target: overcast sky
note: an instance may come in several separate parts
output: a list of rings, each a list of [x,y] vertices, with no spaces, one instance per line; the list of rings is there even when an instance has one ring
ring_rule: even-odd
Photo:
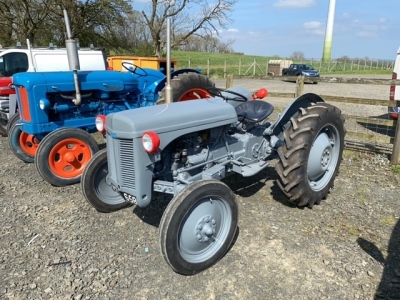
[[[321,58],[323,49],[329,4],[329,0],[238,0],[231,17],[235,20],[227,29],[221,31],[220,35],[223,40],[234,39],[233,49],[244,54],[268,56],[278,55],[283,57],[289,56],[295,51],[302,51],[306,58]],[[337,58],[346,55],[351,58],[394,59],[396,52],[400,45],[400,0],[336,0],[336,5],[332,49],[332,58]],[[140,9],[134,2],[134,9]],[[143,2],[147,0],[139,0],[135,3]]]

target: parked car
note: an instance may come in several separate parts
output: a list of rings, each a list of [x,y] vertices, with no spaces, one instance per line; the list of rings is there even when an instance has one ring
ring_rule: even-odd
[[[292,64],[287,68],[283,68],[282,71],[282,75],[285,76],[298,76],[302,75],[308,78],[319,78],[320,76],[319,71],[315,69],[311,65],[307,64]],[[313,83],[318,83],[317,81],[313,81]]]
[[[400,101],[400,86],[398,85],[391,85],[390,88],[389,100],[392,101]],[[393,73],[392,72],[392,77],[393,81],[398,79],[398,75],[400,72],[400,48],[399,48],[396,56]],[[388,106],[388,113],[391,119],[398,119],[398,116],[400,111],[400,107],[394,107]]]

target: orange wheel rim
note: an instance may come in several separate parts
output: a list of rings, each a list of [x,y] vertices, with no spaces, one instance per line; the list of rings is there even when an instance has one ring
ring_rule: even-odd
[[[199,100],[197,99],[211,98],[211,96],[208,91],[205,90],[200,88],[195,88],[193,89],[187,90],[179,99],[178,101]]]
[[[27,154],[33,156],[35,156],[37,149],[39,145],[39,141],[36,139],[34,135],[26,133],[27,132],[21,132],[20,136],[19,137],[19,144],[22,150]]]
[[[81,140],[77,139],[69,138],[71,139],[66,139],[54,145],[52,149],[49,154],[48,161],[50,170],[57,176],[63,178],[73,178],[81,175],[86,165],[92,157],[92,152],[88,144]]]

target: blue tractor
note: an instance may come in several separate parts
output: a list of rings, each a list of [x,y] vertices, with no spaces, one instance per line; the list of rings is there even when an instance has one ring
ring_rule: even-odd
[[[8,123],[9,145],[12,151],[17,157],[26,162],[34,162],[39,173],[46,181],[55,186],[63,186],[79,182],[82,173],[86,165],[91,158],[99,149],[98,143],[92,133],[97,132],[95,124],[96,116],[164,103],[166,98],[166,76],[158,70],[140,68],[130,63],[123,63],[123,67],[129,72],[103,71],[79,71],[76,78],[72,71],[62,72],[50,72],[20,73],[13,76],[13,84],[16,90],[19,112]],[[171,73],[171,102],[210,98],[208,88],[213,87],[214,83],[196,70],[188,69],[183,69]],[[75,89],[78,80],[79,90]]]

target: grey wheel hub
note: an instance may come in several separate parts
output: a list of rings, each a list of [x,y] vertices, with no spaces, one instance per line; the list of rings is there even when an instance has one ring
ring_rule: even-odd
[[[198,222],[198,223],[196,227],[196,237],[199,242],[208,242],[211,237],[212,239],[213,234],[215,234],[216,224],[217,223],[215,219],[214,220],[211,216],[207,216]]]
[[[311,148],[308,160],[307,169],[307,174],[310,188],[316,191],[321,190],[328,184],[334,173],[339,160],[340,142],[340,137],[337,128],[332,125],[327,125],[319,132]]]

